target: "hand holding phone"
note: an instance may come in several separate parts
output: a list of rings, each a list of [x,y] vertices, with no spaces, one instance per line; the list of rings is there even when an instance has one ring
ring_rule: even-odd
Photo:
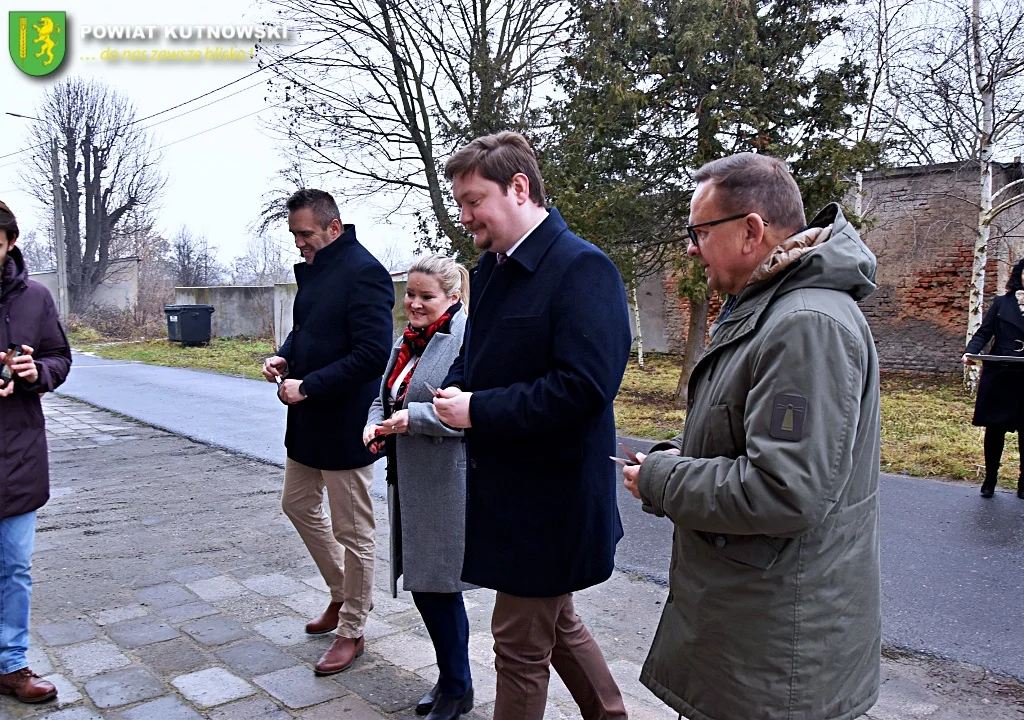
[[[378,454],[384,450],[386,437],[388,435],[387,430],[380,426],[376,426],[374,429],[374,435],[365,445],[366,449],[373,454]]]
[[[14,379],[14,374],[11,365],[12,360],[25,354],[23,346],[12,343],[8,345],[2,366],[0,366],[0,389],[4,388]]]
[[[641,461],[637,457],[631,450],[622,443],[620,443],[619,447],[627,457],[625,459],[614,456],[608,456],[614,461],[619,464],[627,467],[632,466],[640,465]]]

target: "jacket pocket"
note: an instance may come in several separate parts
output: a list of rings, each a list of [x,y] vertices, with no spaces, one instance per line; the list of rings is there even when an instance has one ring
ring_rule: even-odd
[[[701,426],[700,451],[696,456],[709,458],[720,457],[737,458],[741,453],[742,443],[738,441],[737,437],[742,438],[742,432],[738,433],[733,426],[732,413],[728,405],[710,405]]]
[[[704,536],[713,549],[716,555],[724,557],[744,565],[763,570],[767,570],[775,564],[785,547],[790,543],[792,539],[774,537],[763,535],[729,535],[708,533]]]

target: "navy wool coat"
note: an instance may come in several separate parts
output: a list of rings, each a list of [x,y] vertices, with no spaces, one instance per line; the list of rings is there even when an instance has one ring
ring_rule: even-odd
[[[16,390],[10,395],[0,399],[0,519],[35,511],[49,500],[48,457],[43,413],[40,398],[43,393],[54,390],[65,381],[72,363],[70,347],[59,321],[57,309],[48,290],[40,284],[28,279],[28,270],[17,247],[11,249],[5,262],[0,268],[0,340],[5,353],[9,343],[31,346],[39,376],[35,383],[28,383],[19,378],[14,380]]]
[[[977,393],[973,424],[1007,431],[1024,430],[1024,365],[984,361]],[[1024,316],[1013,293],[1008,293],[995,298],[985,315],[982,324],[966,348],[967,353],[978,354],[993,339],[992,347],[988,354],[1024,358]]]
[[[466,544],[462,580],[521,597],[552,597],[591,586],[607,579],[613,570],[615,547],[623,533],[616,501],[618,468],[607,456],[615,454],[615,430],[612,404],[622,379],[631,343],[624,287],[616,267],[602,251],[573,234],[555,208],[500,267],[493,252],[483,254],[473,278],[469,319],[462,350],[444,383],[473,392],[470,409],[472,427],[466,431],[467,475]]]
[[[313,265],[302,263],[294,265],[298,289],[293,308],[293,329],[277,353],[288,361],[288,378],[302,380],[307,399],[289,407],[285,441],[288,457],[306,466],[322,470],[343,470],[368,466],[378,459],[364,448],[361,438],[368,410],[380,388],[382,374],[389,357],[392,339],[394,292],[391,276],[356,239],[354,226],[346,225],[342,235],[316,253]]]

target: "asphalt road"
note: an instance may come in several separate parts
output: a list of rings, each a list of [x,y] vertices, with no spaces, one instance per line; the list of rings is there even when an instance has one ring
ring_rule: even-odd
[[[973,663],[1024,680],[1024,501],[1002,491],[989,501],[981,500],[976,486],[884,475],[881,481],[883,635],[888,644]],[[283,466],[285,413],[271,384],[202,372],[99,359],[75,353],[73,371],[60,393],[202,442]],[[660,583],[667,581],[672,523],[646,514],[623,488],[618,498],[626,536],[619,545],[616,566]],[[383,498],[383,467],[377,463],[373,494]],[[650,443],[626,439],[633,449],[646,449]]]

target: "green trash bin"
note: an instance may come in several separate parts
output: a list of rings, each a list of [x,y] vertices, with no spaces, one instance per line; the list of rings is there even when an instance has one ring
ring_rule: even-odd
[[[214,307],[209,305],[164,305],[164,311],[167,318],[168,336],[169,340],[187,345],[209,344],[211,337],[211,324]]]

